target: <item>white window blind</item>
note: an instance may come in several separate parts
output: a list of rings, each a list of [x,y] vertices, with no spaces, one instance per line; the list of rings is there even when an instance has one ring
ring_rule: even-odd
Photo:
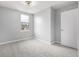
[[[21,22],[29,22],[29,16],[24,14],[21,14]]]

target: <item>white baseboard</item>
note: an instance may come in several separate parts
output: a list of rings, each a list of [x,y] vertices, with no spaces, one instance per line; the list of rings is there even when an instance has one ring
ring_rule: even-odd
[[[61,43],[57,41],[53,41],[52,43],[51,41],[51,44],[58,43],[60,44]]]
[[[15,42],[26,40],[33,39],[33,37],[29,37],[27,38],[21,39],[13,40],[5,42],[0,43],[0,45],[2,45]]]
[[[69,47],[67,48],[72,48],[77,50],[78,49],[74,47],[70,47],[62,44],[60,43],[62,42],[54,41],[50,43],[54,44],[58,44],[58,46]]]

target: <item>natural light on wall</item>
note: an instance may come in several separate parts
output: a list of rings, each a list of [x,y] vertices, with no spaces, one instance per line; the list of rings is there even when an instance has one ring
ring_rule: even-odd
[[[42,22],[42,18],[40,17],[36,17],[36,23],[38,23],[40,25]]]

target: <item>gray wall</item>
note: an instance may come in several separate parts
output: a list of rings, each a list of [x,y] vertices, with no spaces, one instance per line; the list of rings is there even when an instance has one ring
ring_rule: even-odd
[[[51,19],[50,23],[51,27],[50,26],[51,30],[50,28],[51,32],[51,43],[54,43],[56,40],[55,41],[56,37],[56,32],[55,34],[56,30],[55,28],[56,26],[55,22],[56,24],[56,19],[55,21],[56,17],[56,12],[54,8],[52,6],[51,8],[51,16],[50,14],[51,18],[50,21]]]
[[[0,43],[3,42],[12,41],[13,40],[17,40],[25,38],[29,38],[28,37],[33,35],[33,15],[29,14],[27,15],[30,15],[30,21],[32,22],[30,22],[32,29],[31,27],[31,31],[24,32],[20,32],[21,30],[20,16],[20,15],[24,13],[16,10],[13,10],[8,8],[0,7]],[[26,12],[25,14],[27,14]]]
[[[55,25],[56,25],[55,28],[55,34],[56,32],[55,39],[56,42],[61,42],[61,13],[67,11],[77,8],[78,8],[78,2],[73,3],[75,4],[71,4],[67,6],[65,6],[59,9],[56,9],[56,14]]]

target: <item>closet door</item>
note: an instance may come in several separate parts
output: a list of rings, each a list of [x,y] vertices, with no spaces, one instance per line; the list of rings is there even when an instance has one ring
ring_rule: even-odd
[[[77,46],[77,45],[76,41],[77,43],[76,38],[76,17],[77,9],[74,9],[69,11],[63,12],[61,14],[61,44],[66,46],[76,48]]]

